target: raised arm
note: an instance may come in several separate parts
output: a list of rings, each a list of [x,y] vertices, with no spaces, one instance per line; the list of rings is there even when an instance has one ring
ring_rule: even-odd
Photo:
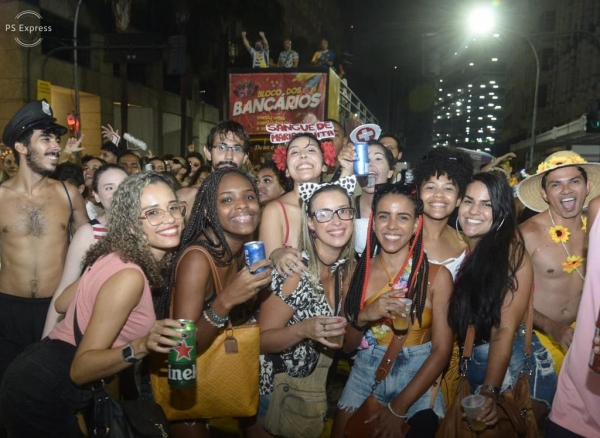
[[[65,184],[69,193],[73,207],[73,228],[75,231],[80,227],[85,224],[89,222],[89,218],[85,206],[85,202],[83,198],[77,189],[73,186],[69,184]]]
[[[249,52],[251,51],[251,47],[248,41],[246,36],[246,32],[244,30],[241,34],[243,42],[243,43],[245,47]]]
[[[77,386],[113,375],[132,365],[123,359],[122,346],[111,348],[133,309],[139,302],[142,296],[145,281],[143,275],[138,269],[126,268],[114,274],[102,286],[95,301],[91,318],[74,358],[70,372],[70,377]],[[168,337],[181,338],[181,334],[169,328],[178,326],[179,322],[171,320],[163,320],[155,323],[150,333],[131,342],[136,358],[141,359],[149,353],[151,342],[154,350],[168,353],[170,346],[175,346],[176,342]]]
[[[261,37],[263,45],[263,47],[265,50],[269,50],[269,45],[264,32],[260,31],[262,32],[259,32],[259,36]]]

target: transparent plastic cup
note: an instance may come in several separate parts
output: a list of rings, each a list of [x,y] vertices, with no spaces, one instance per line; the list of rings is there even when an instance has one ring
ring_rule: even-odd
[[[488,426],[483,422],[476,420],[481,411],[486,400],[485,396],[477,394],[478,395],[470,395],[462,399],[461,404],[465,413],[470,426],[471,430],[476,431],[482,431]]]
[[[406,311],[403,313],[407,317],[397,316],[393,321],[393,325],[395,330],[400,331],[404,331],[408,329],[409,322],[411,309],[413,303],[411,299],[407,298],[399,298],[400,301],[404,303],[406,307]]]

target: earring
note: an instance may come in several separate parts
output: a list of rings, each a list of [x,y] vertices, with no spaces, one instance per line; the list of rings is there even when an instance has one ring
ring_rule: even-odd
[[[317,237],[316,231],[313,229],[309,228],[309,232],[310,236],[314,239],[318,238]]]
[[[500,229],[504,222],[505,218],[504,217],[499,225],[498,224],[497,231]]]

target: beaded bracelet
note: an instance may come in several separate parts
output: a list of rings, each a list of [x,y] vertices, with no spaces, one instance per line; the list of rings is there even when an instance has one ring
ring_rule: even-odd
[[[402,415],[398,414],[395,412],[393,410],[391,406],[391,402],[387,404],[388,410],[396,417],[405,420],[407,419],[407,415],[406,414]]]
[[[203,313],[205,320],[213,326],[217,328],[221,328],[224,327],[225,324],[214,321],[209,315],[206,310]]]
[[[213,310],[213,309],[209,307],[208,310],[209,315],[214,321],[218,323],[224,324],[229,321],[229,316],[221,317],[216,314]]]

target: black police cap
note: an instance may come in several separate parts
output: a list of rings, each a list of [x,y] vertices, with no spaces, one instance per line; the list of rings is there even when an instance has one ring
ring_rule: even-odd
[[[56,123],[56,119],[53,116],[53,111],[46,99],[39,101],[34,101],[29,103],[16,113],[6,126],[3,132],[2,139],[3,143],[8,146],[13,147],[20,135],[30,129],[51,130],[55,130],[61,136],[68,132],[67,128]]]

